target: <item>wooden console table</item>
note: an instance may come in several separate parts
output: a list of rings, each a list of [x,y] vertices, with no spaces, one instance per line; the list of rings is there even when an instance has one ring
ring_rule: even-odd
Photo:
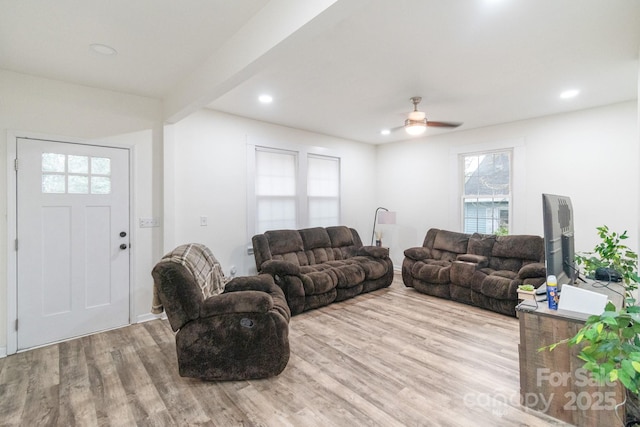
[[[592,378],[590,373],[582,368],[584,362],[578,358],[579,346],[558,345],[553,351],[546,350],[539,353],[540,348],[574,336],[583,325],[588,315],[560,310],[549,310],[543,302],[537,309],[523,308],[518,310],[520,326],[520,343],[519,347],[521,402],[524,406],[580,427],[619,426],[625,419],[624,405],[615,406],[624,401],[624,390],[620,383],[599,385]]]

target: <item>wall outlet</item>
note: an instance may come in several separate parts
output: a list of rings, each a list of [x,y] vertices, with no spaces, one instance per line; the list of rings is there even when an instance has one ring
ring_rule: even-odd
[[[208,226],[208,217],[206,216],[200,216],[200,226]]]
[[[139,218],[139,226],[140,228],[144,228],[159,227],[159,219],[157,218]]]

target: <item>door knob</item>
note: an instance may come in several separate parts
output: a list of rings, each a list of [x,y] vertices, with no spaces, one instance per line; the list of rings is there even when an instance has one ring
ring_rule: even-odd
[[[123,250],[127,249],[127,245],[123,243],[124,244],[122,244],[118,247],[122,250]]]
[[[122,237],[126,237],[127,233],[124,231],[123,231],[119,233],[119,236]]]

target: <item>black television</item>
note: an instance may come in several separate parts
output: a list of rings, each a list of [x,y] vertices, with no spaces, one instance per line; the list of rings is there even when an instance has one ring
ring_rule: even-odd
[[[570,197],[550,194],[542,194],[543,206],[544,239],[545,251],[545,259],[547,275],[555,275],[558,281],[558,289],[560,290],[563,284],[574,284],[577,277],[577,270],[575,266],[574,231],[573,210]]]

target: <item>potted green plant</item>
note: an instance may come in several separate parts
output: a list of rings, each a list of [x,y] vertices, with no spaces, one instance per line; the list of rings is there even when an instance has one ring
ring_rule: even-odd
[[[607,304],[603,313],[589,317],[582,328],[573,337],[540,349],[553,349],[562,344],[582,346],[578,357],[585,362],[583,368],[591,373],[594,379],[602,383],[619,381],[627,391],[627,411],[632,418],[631,422],[625,425],[637,425],[638,414],[637,403],[640,390],[640,306],[636,305],[635,291],[638,287],[638,255],[622,242],[628,238],[626,231],[621,234],[611,231],[606,225],[597,228],[601,241],[592,252],[576,255],[576,263],[582,267],[588,276],[593,275],[598,267],[612,268],[622,276],[622,285],[625,291],[623,306],[618,309],[611,303]]]
[[[582,254],[577,254],[575,258],[576,264],[584,269],[587,277],[591,277],[595,276],[595,271],[599,268],[611,268],[621,275],[626,298],[635,298],[634,292],[638,287],[638,276],[637,272],[638,260],[638,255],[622,242],[628,238],[626,230],[621,234],[610,230],[605,224],[597,229],[601,242],[595,246],[593,252],[586,252]],[[630,302],[625,300],[625,306]]]

